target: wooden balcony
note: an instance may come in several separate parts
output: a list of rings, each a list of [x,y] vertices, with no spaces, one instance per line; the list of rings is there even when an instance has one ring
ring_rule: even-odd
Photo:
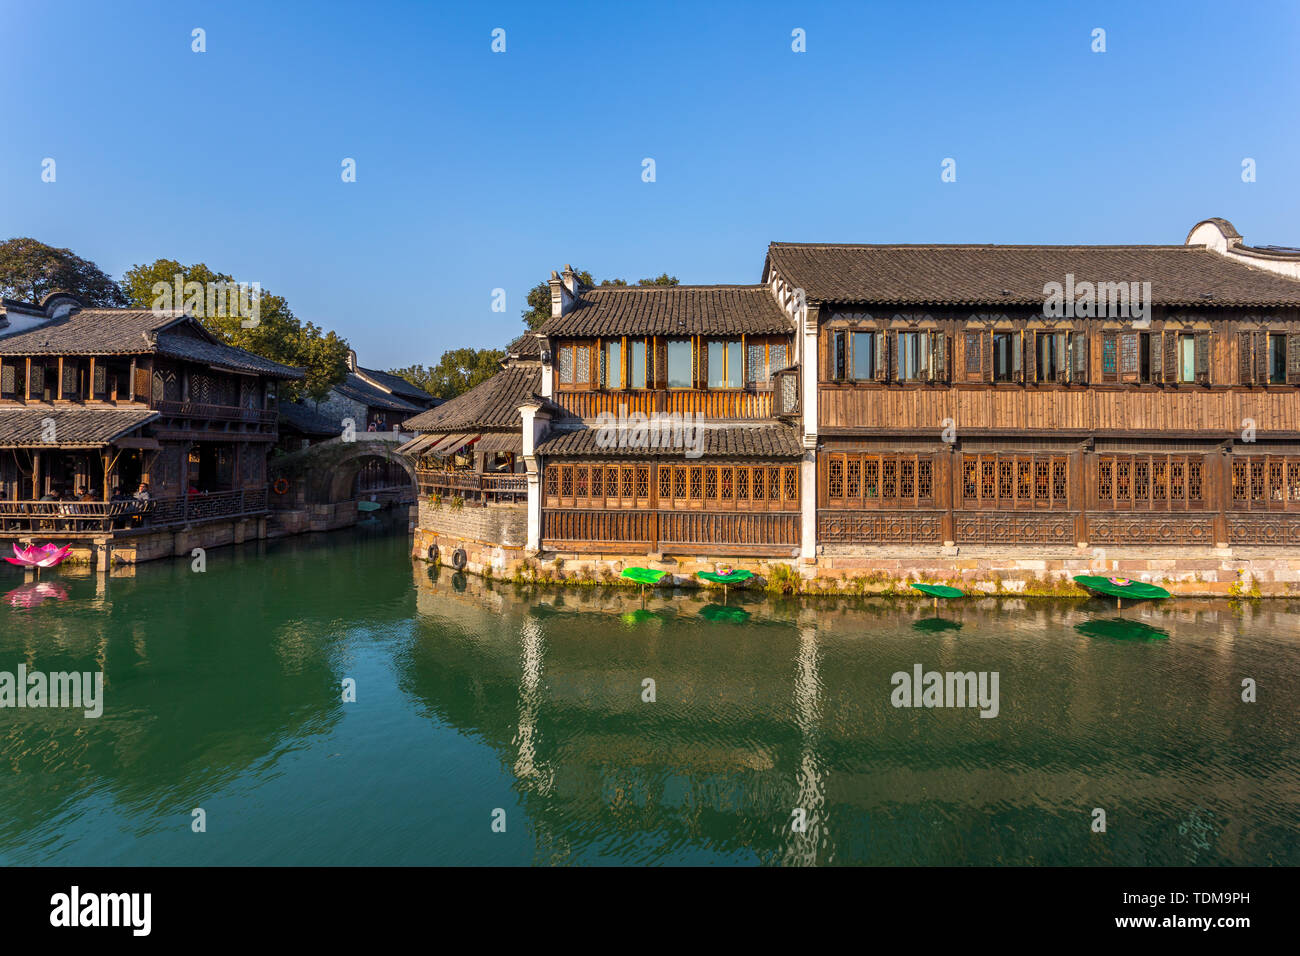
[[[146,531],[224,518],[248,517],[264,514],[267,509],[267,491],[258,489],[154,499],[143,503],[132,500],[115,502],[35,501],[0,501],[0,532],[8,534],[48,535],[55,538],[100,535],[117,531]]]
[[[642,511],[543,509],[542,542],[546,549],[597,553],[652,552],[790,557],[799,547],[800,515],[796,512],[742,513],[694,513],[670,511]]]
[[[430,469],[417,469],[416,473],[421,496],[436,495],[458,497],[481,503],[524,501],[527,496],[527,475],[522,473],[509,473],[499,474],[465,471]]]
[[[1159,435],[1223,435],[1240,432],[1251,418],[1258,432],[1300,432],[1300,390],[1290,387],[1264,389],[1188,386],[1147,388],[1103,386],[1054,387],[1014,386],[850,386],[823,384],[819,387],[818,408],[819,430],[832,434],[836,429],[893,434],[938,432],[947,418],[955,422],[958,433],[977,431],[1060,433],[1125,433]]]
[[[558,391],[552,399],[577,418],[592,420],[606,412],[616,416],[625,408],[626,414],[674,413],[720,419],[763,419],[772,417],[773,393],[767,388],[754,390],[710,390],[696,389],[605,391]]]
[[[151,404],[153,409],[167,416],[178,418],[193,418],[223,421],[231,421],[255,423],[272,423],[276,421],[278,413],[275,409],[256,409],[237,406],[211,405],[182,401],[156,401]]]

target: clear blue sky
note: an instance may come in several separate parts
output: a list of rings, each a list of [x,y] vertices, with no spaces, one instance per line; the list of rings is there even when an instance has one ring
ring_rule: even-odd
[[[676,274],[684,283],[757,282],[768,241],[1179,243],[1198,219],[1227,216],[1251,243],[1300,244],[1299,3],[1176,2],[563,4],[36,2],[3,1],[4,77],[0,87],[0,238],[29,235],[89,258],[114,275],[158,257],[201,262],[284,295],[297,314],[347,336],[370,367],[434,362],[445,348],[500,346],[518,333],[526,289],[568,261],[600,278]],[[957,183],[939,181],[943,158],[957,159]],[[342,158],[357,159],[357,183],[340,181]],[[1242,158],[1257,160],[1258,182],[1241,182]],[[207,53],[191,53],[192,28],[206,29]],[[492,29],[506,29],[507,53],[490,52]],[[1106,29],[1107,53],[1090,51],[1093,28]],[[641,182],[642,158],[656,159],[657,182]],[[40,181],[43,158],[57,160],[57,182]],[[806,30],[807,53],[791,52],[791,30]],[[507,290],[507,312],[491,311],[493,288]]]

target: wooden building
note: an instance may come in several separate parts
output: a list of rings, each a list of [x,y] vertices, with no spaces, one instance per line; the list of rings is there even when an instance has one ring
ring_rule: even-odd
[[[5,300],[0,318],[0,537],[89,538],[266,515],[267,511],[266,457],[276,437],[278,383],[302,378],[303,372],[219,342],[194,318],[182,313],[127,309],[87,309],[69,294],[54,294],[38,305]],[[147,501],[134,497],[147,484]]]
[[[882,246],[773,243],[763,277],[779,297],[802,289],[808,355],[802,373],[817,384],[804,411],[804,431],[817,446],[816,528],[819,545],[899,544],[1248,545],[1300,542],[1300,281],[1230,259],[1201,246]]]
[[[1224,220],[1206,220],[1179,246],[1060,246],[771,244],[758,286],[580,288],[571,268],[551,278],[552,316],[506,363],[528,367],[528,386],[506,389],[518,404],[519,470],[528,478],[528,552],[588,555],[689,555],[801,559],[804,565],[893,546],[942,554],[970,545],[1023,555],[1025,548],[1151,547],[1225,549],[1300,544],[1300,250],[1249,247]],[[665,424],[690,428],[690,434],[663,439]],[[439,448],[457,444],[449,432]]]

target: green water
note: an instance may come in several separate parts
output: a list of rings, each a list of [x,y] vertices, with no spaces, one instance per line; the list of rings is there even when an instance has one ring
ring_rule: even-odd
[[[1279,602],[1240,607],[1200,600],[1123,612],[1160,630],[1125,638],[1124,628],[1075,628],[1116,613],[1101,602],[949,604],[936,624],[929,603],[846,600],[771,602],[731,590],[728,609],[699,595],[652,596],[644,612],[633,595],[595,591],[527,593],[411,563],[404,534],[348,533],[209,551],[206,572],[163,561],[111,579],[71,570],[54,575],[69,599],[20,610],[0,606],[0,670],[105,671],[105,713],[97,721],[70,710],[0,709],[0,864],[1026,864],[1300,864],[1300,752],[1296,732],[1300,607]],[[998,672],[999,711],[893,708],[891,675],[924,669]],[[1242,678],[1258,682],[1259,703],[1241,703]],[[339,700],[343,679],[356,679],[356,703]],[[206,811],[206,833],[191,832],[192,809]],[[1107,811],[1106,833],[1091,832],[1095,807]],[[5,566],[4,592],[21,584],[21,573]],[[655,681],[655,702],[643,701],[644,679]],[[505,833],[491,830],[496,809],[504,810]],[[792,828],[795,807],[807,814],[802,833]]]

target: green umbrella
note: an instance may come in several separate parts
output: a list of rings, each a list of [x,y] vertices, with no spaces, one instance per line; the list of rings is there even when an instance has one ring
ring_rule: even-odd
[[[641,585],[641,592],[643,603],[645,596],[645,587],[657,585],[668,572],[640,567],[627,567],[621,572],[621,576],[638,583]]]
[[[1089,590],[1120,599],[1120,605],[1122,609],[1122,599],[1127,598],[1131,600],[1162,599],[1170,597],[1170,593],[1165,589],[1155,585],[1123,578],[1092,575],[1075,575],[1074,580]]]
[[[1113,640],[1134,641],[1156,641],[1168,639],[1169,635],[1165,630],[1142,622],[1123,618],[1104,618],[1085,621],[1075,625],[1075,629],[1081,633],[1093,637]]]
[[[910,587],[934,598],[934,606],[937,611],[939,598],[950,599],[964,596],[964,592],[956,588],[944,585],[921,583],[911,583]]]
[[[697,576],[709,582],[723,585],[724,591],[724,604],[726,599],[728,585],[741,584],[753,577],[753,572],[742,569],[737,569],[724,574],[720,573],[703,571],[697,572]]]

